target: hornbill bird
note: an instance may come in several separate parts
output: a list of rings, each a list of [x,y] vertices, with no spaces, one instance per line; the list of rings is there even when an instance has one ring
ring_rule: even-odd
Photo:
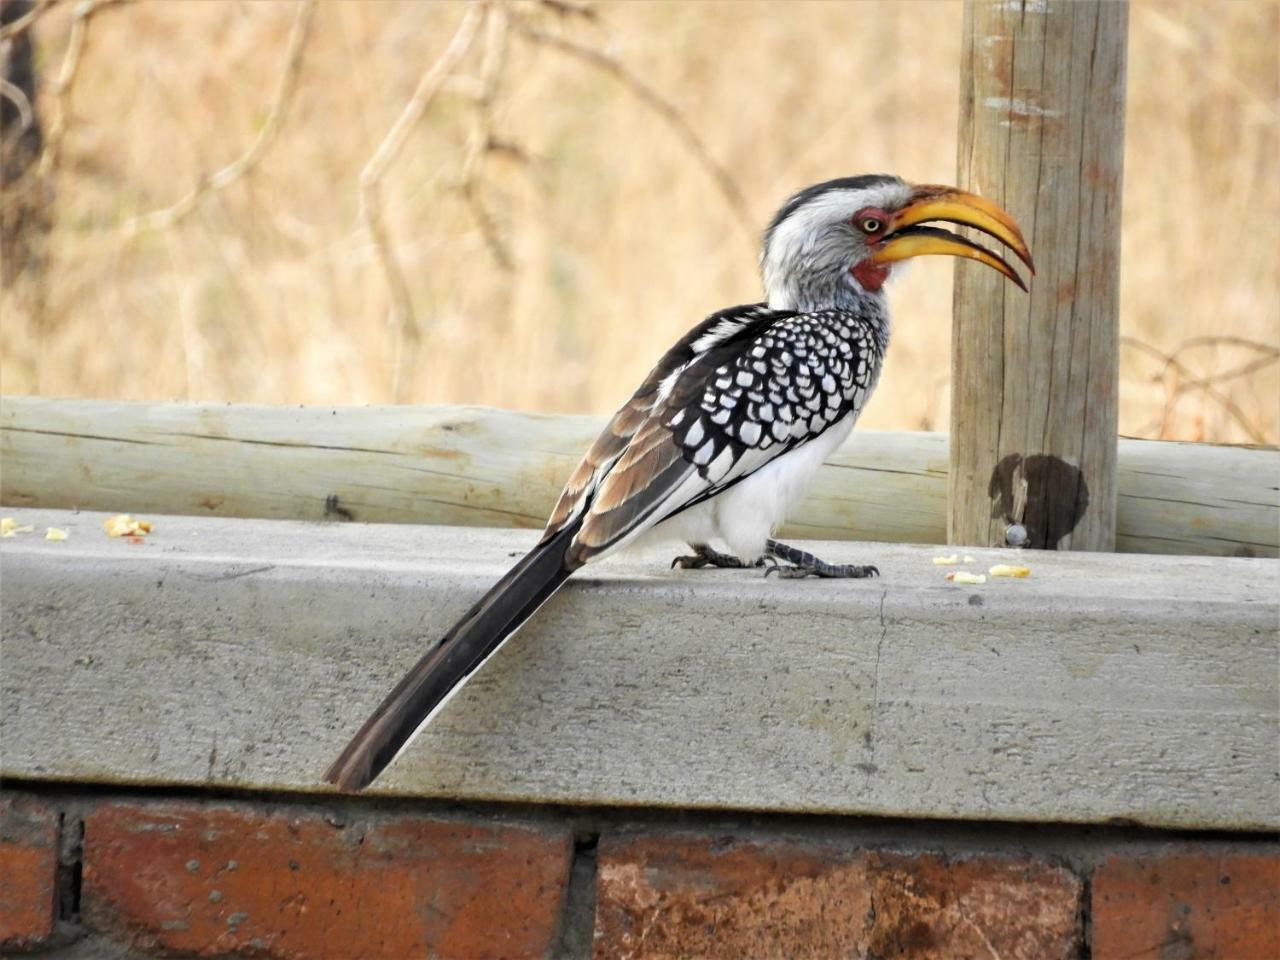
[[[1017,272],[1002,257],[973,241],[926,223],[944,221],[973,227],[1003,242],[1034,272],[1029,250],[1016,223],[994,203],[951,187],[912,185],[893,175],[863,175],[808,186],[785,202],[764,233],[761,262],[766,301],[717,311],[689,332],[664,355],[631,398],[621,407],[573,471],[539,541],[431,648],[385,698],[324,775],[341,789],[362,789],[376,778],[469,676],[576,571],[643,538],[683,541],[694,551],[672,563],[683,567],[768,565],[784,576],[865,577],[877,574],[875,566],[831,564],[772,538],[773,530],[805,488],[816,467],[846,438],[877,382],[891,331],[883,285],[899,260],[941,253],[981,261],[1026,290]]]

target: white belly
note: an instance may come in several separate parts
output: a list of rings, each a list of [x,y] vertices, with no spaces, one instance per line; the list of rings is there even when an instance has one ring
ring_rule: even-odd
[[[817,438],[775,459],[719,495],[690,508],[659,524],[634,541],[634,545],[647,546],[667,541],[727,546],[731,553],[745,560],[753,560],[764,553],[766,541],[785,518],[789,510],[807,489],[815,470],[848,437],[857,415],[851,412]]]

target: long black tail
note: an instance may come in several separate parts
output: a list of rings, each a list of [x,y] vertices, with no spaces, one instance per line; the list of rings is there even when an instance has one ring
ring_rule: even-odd
[[[558,589],[573,571],[564,563],[567,548],[579,525],[574,523],[530,551],[398,682],[325,773],[324,779],[344,790],[359,790],[369,785],[392,761],[402,747],[430,717],[433,711]]]

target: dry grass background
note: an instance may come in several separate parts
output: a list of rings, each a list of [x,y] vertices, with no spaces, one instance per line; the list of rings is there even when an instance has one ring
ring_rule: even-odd
[[[466,12],[456,2],[320,2],[297,62],[296,85],[256,166],[224,190],[210,191],[186,217],[165,228],[129,233],[129,219],[171,205],[247,150],[268,123],[297,7],[290,2],[146,0],[103,8],[89,20],[74,81],[57,96],[75,5],[55,5],[36,24],[46,123],[64,106],[67,125],[50,179],[57,200],[40,287],[22,280],[3,293],[0,362],[5,393],[310,404],[391,400],[395,345],[387,280],[359,211],[359,175]],[[412,403],[479,403],[546,411],[610,411],[671,341],[711,310],[757,298],[756,241],[670,124],[615,78],[584,62],[512,34],[488,120],[501,146],[466,168],[484,37],[411,133],[380,184],[385,223],[423,338],[401,398]],[[1145,0],[1133,3],[1123,245],[1122,433],[1239,442],[1280,440],[1280,5],[1264,1]],[[595,21],[521,6],[546,30],[617,57],[676,106],[739,186],[756,228],[793,188],[836,175],[885,170],[923,181],[954,181],[961,4],[948,2],[708,2],[599,3]],[[876,428],[947,429],[951,264],[931,257],[895,288],[897,326],[887,372],[863,423]],[[495,252],[467,199],[469,191],[486,209],[501,248]]]

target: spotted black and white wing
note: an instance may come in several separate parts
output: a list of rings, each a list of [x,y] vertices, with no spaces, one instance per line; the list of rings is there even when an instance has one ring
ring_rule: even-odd
[[[549,524],[546,537],[581,519],[566,560],[573,567],[624,543],[659,522],[726,489],[784,453],[816,437],[861,405],[874,382],[883,348],[868,325],[843,311],[798,314],[751,304],[714,314],[669,352],[629,403],[621,409],[574,473]]]

